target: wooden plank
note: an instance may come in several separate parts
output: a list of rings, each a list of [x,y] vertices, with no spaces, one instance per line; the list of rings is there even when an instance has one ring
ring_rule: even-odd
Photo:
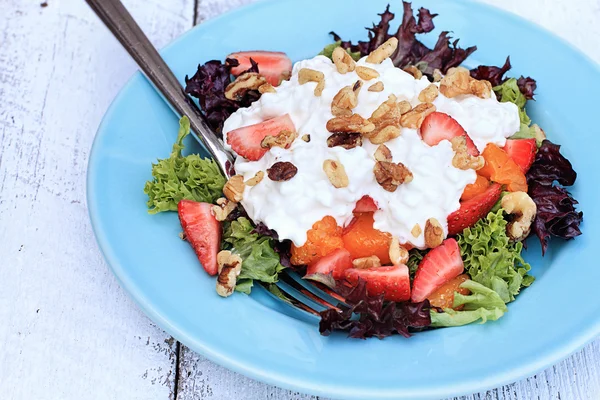
[[[4,0],[0,19],[0,377],[0,398],[9,399],[174,399],[176,360],[176,342],[154,325],[133,303],[119,285],[102,258],[92,233],[85,204],[85,181],[88,155],[96,129],[108,105],[135,69],[134,64],[82,1],[48,1],[48,7],[40,7],[41,1]],[[125,3],[158,45],[163,45],[192,26],[193,0],[130,0]]]
[[[532,377],[500,388],[454,399],[467,400],[512,400],[531,399],[548,400],[552,399],[595,400],[600,398],[600,339],[593,343],[564,361]],[[284,390],[252,380],[218,366],[182,345],[180,357],[180,369],[177,400],[187,400],[208,398],[223,399],[241,399],[256,400],[268,398],[279,399],[318,399],[319,397],[309,396]],[[562,3],[551,0],[482,0],[482,1],[518,14],[549,29],[566,39],[600,63],[600,51],[596,46],[600,40],[600,26],[596,22],[600,12],[600,7],[596,0],[581,0],[577,2]],[[252,2],[254,0],[199,0],[196,9],[196,24],[206,20],[236,7]]]

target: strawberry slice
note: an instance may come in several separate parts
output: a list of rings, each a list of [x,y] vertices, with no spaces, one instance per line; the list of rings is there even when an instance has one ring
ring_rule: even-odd
[[[340,248],[312,263],[308,265],[306,276],[312,275],[317,273],[326,274],[331,273],[334,279],[340,279],[344,277],[345,271],[353,266],[350,253],[345,248]]]
[[[251,161],[257,161],[269,150],[261,146],[262,140],[267,136],[276,136],[284,130],[295,131],[295,127],[289,115],[289,114],[267,120],[263,122],[256,124],[236,129],[227,133],[227,142],[237,154]]]
[[[431,250],[423,259],[418,267],[413,283],[411,300],[414,302],[421,302],[447,282],[459,276],[464,271],[464,266],[457,240],[450,238],[444,241],[441,245]]]
[[[385,300],[400,302],[409,300],[411,296],[410,286],[409,271],[406,265],[402,264],[400,265],[386,266],[367,269],[352,268],[347,270],[345,274],[346,278],[352,285],[357,285],[359,277],[366,281],[367,293],[371,296],[384,295]]]
[[[354,213],[373,212],[378,210],[378,207],[376,203],[370,196],[366,195],[365,195],[357,202],[353,212]]]
[[[519,166],[523,173],[527,173],[533,162],[534,162],[537,149],[536,140],[534,139],[507,139],[505,147],[503,149],[515,163]]]
[[[187,240],[193,248],[199,260],[206,272],[210,275],[216,275],[218,270],[217,261],[217,254],[219,250],[221,241],[221,226],[212,213],[212,204],[192,201],[190,200],[181,200],[178,205],[178,211],[180,222]]]
[[[487,215],[499,199],[502,191],[501,185],[492,183],[486,191],[466,201],[461,202],[460,208],[448,216],[448,235],[455,235],[461,233],[464,229],[472,226],[479,220]]]
[[[431,146],[435,146],[443,140],[450,140],[455,137],[460,136],[466,136],[467,151],[473,156],[478,156],[479,152],[477,148],[462,126],[453,118],[447,114],[439,112],[434,112],[427,116],[423,122],[420,129],[422,140],[427,144]]]
[[[271,85],[278,86],[282,80],[287,79],[291,76],[292,68],[292,63],[285,53],[281,52],[259,51],[243,51],[228,55],[227,58],[231,58],[235,59],[239,62],[238,66],[231,69],[231,72],[235,77],[251,68],[250,57],[258,64],[259,73],[264,76]]]

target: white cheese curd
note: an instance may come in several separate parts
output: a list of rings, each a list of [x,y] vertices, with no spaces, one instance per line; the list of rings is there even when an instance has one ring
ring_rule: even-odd
[[[278,232],[280,239],[291,239],[297,247],[303,245],[313,224],[328,215],[334,217],[341,227],[353,218],[352,212],[357,201],[365,195],[371,196],[381,209],[374,213],[374,227],[398,237],[401,243],[408,243],[419,248],[425,248],[423,232],[416,238],[410,232],[417,223],[423,231],[427,219],[434,218],[440,221],[447,235],[447,217],[460,207],[459,200],[465,186],[475,181],[476,173],[472,170],[461,170],[452,166],[453,151],[450,142],[445,140],[432,147],[424,143],[416,130],[402,128],[401,136],[386,143],[392,153],[394,162],[401,162],[413,173],[414,181],[399,186],[395,192],[385,191],[376,181],[373,173],[375,146],[364,138],[362,147],[347,150],[341,147],[328,148],[326,142],[331,133],[326,130],[326,122],[332,118],[331,101],[341,88],[354,84],[359,78],[355,72],[340,75],[332,61],[322,55],[295,64],[291,79],[282,83],[274,93],[266,93],[248,108],[238,110],[225,121],[223,130],[226,142],[227,132],[286,114],[290,116],[300,137],[305,134],[310,134],[310,143],[298,139],[287,149],[276,147],[270,149],[259,161],[249,161],[239,156],[235,163],[236,172],[249,180],[259,171],[265,171],[277,161],[290,161],[299,170],[291,180],[283,182],[271,181],[267,176],[256,186],[246,187],[242,203],[250,217],[257,223],[262,222]],[[481,151],[488,142],[504,146],[505,139],[519,130],[519,119],[517,107],[510,103],[499,103],[493,95],[491,99],[481,99],[469,95],[449,100],[440,94],[434,102],[438,110],[453,116],[466,130]],[[358,105],[353,111],[366,118],[392,94],[415,105],[419,103],[418,95],[429,83],[425,77],[420,80],[394,66],[389,58],[380,64],[368,64],[364,58],[357,63],[377,70],[381,77],[365,82],[358,98]],[[350,184],[344,188],[334,188],[322,168],[325,159],[332,159],[344,165]],[[297,74],[301,68],[309,68],[323,72],[325,79],[325,89],[320,97],[314,96],[315,82],[299,85]],[[368,87],[378,81],[384,82],[383,92],[368,92]]]

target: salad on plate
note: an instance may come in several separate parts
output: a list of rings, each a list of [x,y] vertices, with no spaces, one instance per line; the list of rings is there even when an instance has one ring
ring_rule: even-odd
[[[529,77],[507,78],[511,66],[509,57],[501,67],[481,65],[470,70],[460,66],[477,47],[462,48],[443,31],[432,49],[417,39],[417,35],[432,32],[435,14],[421,7],[415,17],[411,4],[403,1],[403,21],[395,33],[389,29],[394,15],[388,7],[369,31],[368,40],[351,43],[332,32],[335,42],[324,48],[318,56],[293,64],[284,52],[244,51],[200,65],[193,77],[186,77],[186,92],[197,99],[206,120],[236,157],[229,180],[222,175],[215,161],[195,154],[183,155],[183,140],[190,132],[189,121],[184,116],[171,155],[151,166],[153,179],[145,183],[149,212],[178,211],[184,239],[190,243],[206,273],[216,276],[216,293],[226,298],[236,291],[248,294],[256,283],[289,302],[275,284],[281,272],[288,268],[343,297],[348,306],[321,311],[320,332],[325,335],[343,329],[353,338],[383,337],[396,333],[406,336],[420,330],[501,319],[520,292],[535,281],[522,254],[525,238],[537,236],[544,254],[551,238],[571,239],[581,234],[582,212],[575,209],[577,202],[565,188],[574,184],[577,176],[571,164],[526,113],[526,104],[533,99],[537,81]]]

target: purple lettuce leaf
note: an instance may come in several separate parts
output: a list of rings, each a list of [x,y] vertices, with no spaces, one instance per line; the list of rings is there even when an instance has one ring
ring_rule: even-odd
[[[534,92],[537,88],[537,81],[530,77],[525,77],[521,76],[517,81],[517,84],[521,92],[528,100],[532,100],[534,96]]]
[[[577,175],[570,162],[560,153],[560,146],[553,143],[548,140],[544,140],[536,155],[536,159],[526,175],[529,187],[528,192],[530,196],[537,205],[537,214],[533,224],[532,233],[538,236],[542,247],[542,255],[546,252],[549,239],[554,236],[567,240],[581,235],[580,225],[583,218],[583,213],[575,209],[577,202],[568,191],[558,185],[569,186],[574,185]]]
[[[255,227],[251,233],[257,233],[262,236],[267,236],[273,239],[273,247],[275,252],[279,254],[280,258],[280,264],[287,268],[295,269],[298,267],[291,265],[291,240],[286,240],[280,241],[278,234],[275,230],[268,228],[263,222],[259,222]]]
[[[504,75],[507,71],[511,69],[510,57],[507,57],[506,61],[502,67],[491,66],[481,65],[475,68],[470,71],[471,75],[474,79],[481,80],[487,80],[491,83],[493,87],[501,85],[506,79],[504,79]]]
[[[552,185],[555,181],[564,186],[570,186],[574,184],[577,176],[569,160],[564,157],[560,152],[560,145],[557,145],[548,140],[544,140],[536,155],[535,161],[527,173],[527,178],[529,183],[535,182],[544,185]]]
[[[418,20],[414,15],[411,3],[403,1],[403,14],[402,23],[395,33],[390,33],[390,21],[394,19],[395,14],[389,11],[389,5],[381,15],[379,23],[371,28],[367,28],[369,35],[369,41],[360,41],[355,44],[344,40],[334,32],[330,32],[336,41],[341,41],[343,47],[355,52],[360,52],[361,56],[367,55],[391,37],[395,37],[399,40],[398,48],[391,58],[395,65],[402,68],[412,65],[417,65],[425,75],[431,77],[435,68],[445,73],[451,68],[460,65],[471,53],[475,51],[477,47],[470,47],[466,49],[462,49],[457,46],[458,40],[451,42],[448,32],[442,32],[434,48],[430,49],[417,39],[415,35],[430,32],[434,29],[433,18],[438,14],[433,14],[427,9],[421,7],[418,11]]]
[[[337,284],[337,290],[346,300],[350,307],[341,311],[330,309],[321,312],[321,320],[319,325],[320,333],[326,336],[336,330],[348,331],[348,337],[365,339],[371,337],[377,337],[381,339],[396,333],[409,338],[411,330],[425,328],[431,325],[430,305],[428,300],[418,303],[404,302],[400,303],[390,302],[384,302],[383,296],[368,296],[365,280],[359,279],[357,285],[351,288],[341,284]]]
[[[546,252],[549,240],[552,236],[562,238],[566,240],[574,238],[582,234],[579,226],[583,218],[583,212],[577,212],[575,208],[577,201],[572,197],[568,191],[561,187],[552,185],[545,185],[535,182],[529,185],[529,194],[536,204],[537,208],[537,214],[533,224],[532,233],[538,236],[542,247],[542,255]]]
[[[231,68],[239,65],[237,60],[231,59],[227,59],[225,63],[215,60],[209,61],[203,65],[199,65],[196,73],[190,79],[187,75],[185,78],[186,85],[185,92],[190,95],[199,99],[200,107],[205,116],[208,123],[212,129],[220,136],[224,121],[234,112],[241,107],[247,107],[253,102],[260,98],[258,91],[249,91],[238,101],[229,100],[225,96],[225,89],[231,82]],[[258,72],[258,65],[251,59],[251,68],[244,72]]]

